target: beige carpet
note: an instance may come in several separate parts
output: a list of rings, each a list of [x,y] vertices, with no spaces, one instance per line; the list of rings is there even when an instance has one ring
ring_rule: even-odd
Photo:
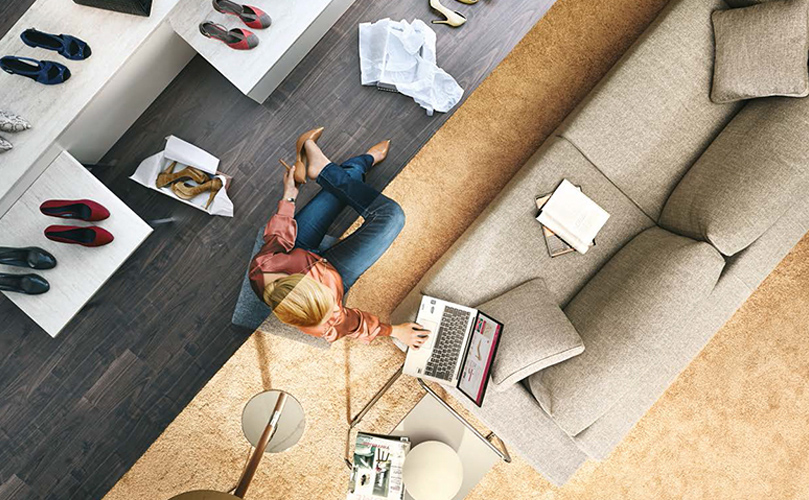
[[[497,465],[468,498],[483,500],[588,499],[809,499],[809,400],[806,387],[809,380],[809,314],[809,238],[805,238],[679,378],[604,463],[588,462],[565,487],[555,488],[517,457],[514,463]],[[494,196],[533,151],[616,60],[663,6],[664,0],[594,2],[590,0],[560,0],[542,20],[385,191],[400,202],[408,214],[408,224],[391,251],[355,285],[351,304],[387,315],[434,260],[438,258]],[[107,496],[107,500],[160,499],[191,489],[229,490],[237,480],[249,449],[240,429],[241,408],[253,394],[270,387],[288,390],[302,402],[307,414],[307,429],[301,442],[287,453],[266,457],[249,492],[248,499],[344,499],[348,472],[341,460],[348,412],[355,413],[399,364],[403,356],[387,340],[368,347],[349,341],[336,343],[327,353],[269,335],[256,334],[235,354]],[[404,379],[366,419],[365,431],[388,431],[421,396],[415,383]],[[441,195],[423,199],[423,187],[441,185]],[[441,228],[432,223],[434,213],[441,213]]]

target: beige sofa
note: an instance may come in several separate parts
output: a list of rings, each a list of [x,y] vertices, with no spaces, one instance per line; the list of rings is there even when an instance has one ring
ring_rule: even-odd
[[[473,306],[484,303],[538,277],[582,337],[585,352],[514,384],[488,391],[481,409],[449,391],[553,483],[562,484],[588,459],[604,460],[686,366],[809,229],[809,197],[803,195],[809,184],[809,99],[771,98],[728,104],[710,102],[714,44],[710,13],[729,6],[721,0],[673,0],[646,32],[445,255],[428,272],[392,315],[394,322],[413,320],[421,292]],[[534,198],[553,189],[567,177],[612,215],[587,255],[570,254],[550,259],[537,223]],[[516,330],[505,325],[503,341]],[[531,308],[532,303],[514,303],[514,307]],[[535,335],[542,335],[542,325],[536,325]]]

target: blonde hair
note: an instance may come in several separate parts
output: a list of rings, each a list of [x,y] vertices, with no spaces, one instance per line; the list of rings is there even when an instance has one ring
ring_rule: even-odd
[[[331,290],[314,279],[303,274],[293,274],[275,280],[265,286],[263,297],[264,302],[268,304],[280,321],[293,326],[308,327],[319,325],[331,314],[334,307],[335,298]]]

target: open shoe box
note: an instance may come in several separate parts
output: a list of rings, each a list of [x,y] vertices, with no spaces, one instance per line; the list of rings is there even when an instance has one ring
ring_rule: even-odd
[[[174,136],[169,136],[166,140],[166,145],[164,150],[143,160],[130,179],[138,183],[212,215],[232,217],[234,209],[232,203],[227,194],[227,190],[230,184],[231,177],[219,172],[218,168],[220,160],[202,149]],[[205,209],[210,193],[204,192],[190,200],[185,200],[176,196],[170,186],[159,188],[155,184],[158,175],[163,172],[173,161],[177,162],[173,172],[178,172],[187,166],[192,166],[213,176],[219,177],[223,182],[224,186],[216,195],[213,201],[206,211]]]

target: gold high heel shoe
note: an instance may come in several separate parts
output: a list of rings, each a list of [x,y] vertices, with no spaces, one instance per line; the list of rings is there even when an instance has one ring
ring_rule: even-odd
[[[190,179],[199,184],[205,183],[209,180],[209,176],[203,172],[193,167],[187,167],[176,173],[173,172],[177,162],[173,161],[166,170],[159,174],[156,180],[156,187],[161,188],[178,181]]]
[[[479,1],[477,0],[457,0],[455,1],[469,5],[473,5],[477,3]]]
[[[446,7],[441,4],[440,0],[430,0],[430,7],[442,14],[445,18],[445,20],[432,20],[432,24],[446,24],[455,27],[459,27],[468,21],[463,15]]]
[[[376,165],[384,161],[386,158],[390,149],[391,140],[385,140],[371,147],[366,153],[372,156],[379,155],[379,160],[372,165]]]
[[[199,185],[191,185],[185,182],[173,184],[171,188],[175,195],[185,200],[190,200],[207,191],[210,191],[209,199],[205,207],[206,211],[209,208],[217,193],[223,188],[223,183],[221,179],[216,177]]]
[[[296,184],[306,184],[306,173],[307,169],[305,164],[306,158],[306,154],[304,149],[304,145],[307,140],[312,140],[316,142],[322,134],[324,127],[320,127],[308,131],[300,135],[296,143],[295,179]]]

